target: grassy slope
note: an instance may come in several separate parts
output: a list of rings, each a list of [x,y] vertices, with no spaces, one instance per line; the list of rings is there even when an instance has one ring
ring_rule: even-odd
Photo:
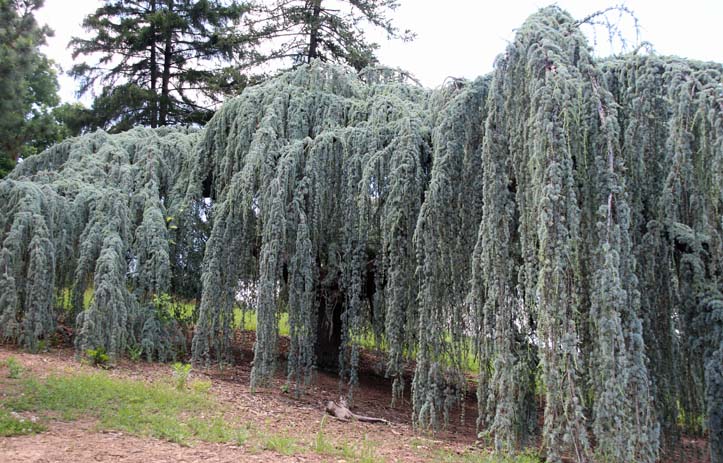
[[[70,420],[89,419],[96,421],[98,430],[116,430],[143,437],[151,437],[189,445],[199,441],[231,443],[255,451],[267,450],[286,455],[309,453],[331,456],[352,462],[365,463],[384,461],[376,452],[377,443],[366,438],[356,443],[330,439],[324,432],[324,423],[309,442],[285,434],[260,430],[257,423],[240,423],[226,417],[220,403],[210,391],[210,383],[205,381],[185,382],[173,378],[171,368],[166,380],[151,382],[114,377],[103,370],[87,373],[52,375],[42,379],[27,371],[12,375],[7,365],[17,360],[2,364],[0,384],[5,391],[0,402],[0,437],[43,432],[56,419]],[[457,454],[438,449],[420,448],[420,456],[435,461],[454,462],[511,463],[533,463],[539,460],[529,456],[501,457],[474,451]]]

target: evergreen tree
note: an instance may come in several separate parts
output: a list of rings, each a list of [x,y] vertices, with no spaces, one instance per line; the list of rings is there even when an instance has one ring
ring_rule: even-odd
[[[43,0],[0,0],[0,178],[4,177],[12,168],[17,160],[39,152],[61,139],[63,135],[62,129],[51,113],[51,108],[59,103],[57,92],[58,86],[54,64],[38,49],[53,32],[45,26],[39,26],[34,17],[34,12],[43,5]]]
[[[388,15],[399,6],[399,0],[330,1],[326,0],[271,0],[257,2],[254,15],[248,24],[253,34],[258,36],[271,49],[259,57],[261,62],[289,60],[295,65],[308,63],[315,59],[349,65],[359,70],[379,62],[374,54],[379,45],[367,39],[365,28],[371,26],[382,30],[388,37],[409,40],[414,36],[409,30],[400,31],[392,22]]]
[[[216,104],[225,96],[238,92],[247,84],[247,78],[236,70],[239,60],[243,59],[248,40],[238,28],[241,18],[248,8],[244,3],[215,0],[194,1],[184,0],[146,0],[139,2],[120,0],[108,0],[97,11],[85,18],[83,26],[91,35],[87,37],[75,37],[71,42],[74,58],[85,55],[100,57],[96,62],[75,64],[70,73],[80,81],[79,95],[99,91],[91,109],[91,126],[121,131],[136,125],[155,127],[172,124],[204,123],[210,117]]]

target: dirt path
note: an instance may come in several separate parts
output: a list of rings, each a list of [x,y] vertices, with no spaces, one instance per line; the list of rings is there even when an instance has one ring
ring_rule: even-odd
[[[218,463],[247,461],[252,462],[278,461],[283,462],[321,461],[294,457],[286,457],[276,454],[251,454],[246,449],[229,445],[203,443],[190,447],[183,447],[179,445],[153,439],[143,439],[115,432],[94,432],[94,423],[82,422],[73,422],[69,423],[55,422],[49,426],[49,430],[43,434],[0,439],[0,460],[4,463],[109,462],[137,463],[166,462],[170,463],[191,462]]]

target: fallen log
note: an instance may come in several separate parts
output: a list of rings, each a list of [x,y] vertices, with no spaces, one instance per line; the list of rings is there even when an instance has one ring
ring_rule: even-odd
[[[340,421],[347,422],[354,420],[370,423],[380,423],[389,424],[389,422],[382,418],[371,417],[362,415],[358,415],[350,411],[345,402],[342,399],[339,404],[338,404],[333,401],[328,401],[326,405],[326,413]]]

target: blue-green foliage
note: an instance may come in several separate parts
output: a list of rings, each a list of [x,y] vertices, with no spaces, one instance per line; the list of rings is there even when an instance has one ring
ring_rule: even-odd
[[[182,169],[182,161],[193,145],[196,135],[186,131],[137,129],[123,134],[111,136],[102,132],[66,141],[20,164],[0,186],[3,203],[0,227],[2,270],[1,276],[3,337],[33,350],[53,334],[57,317],[65,314],[54,308],[55,295],[72,286],[71,317],[66,317],[65,323],[76,325],[76,345],[82,351],[103,347],[112,357],[124,353],[130,344],[146,344],[148,358],[172,358],[180,345],[178,329],[171,321],[158,319],[155,310],[144,310],[155,294],[164,294],[170,290],[172,240],[168,236],[172,229],[166,218],[166,203],[173,201],[172,189]],[[83,307],[84,293],[92,282],[93,296],[90,307]]]

